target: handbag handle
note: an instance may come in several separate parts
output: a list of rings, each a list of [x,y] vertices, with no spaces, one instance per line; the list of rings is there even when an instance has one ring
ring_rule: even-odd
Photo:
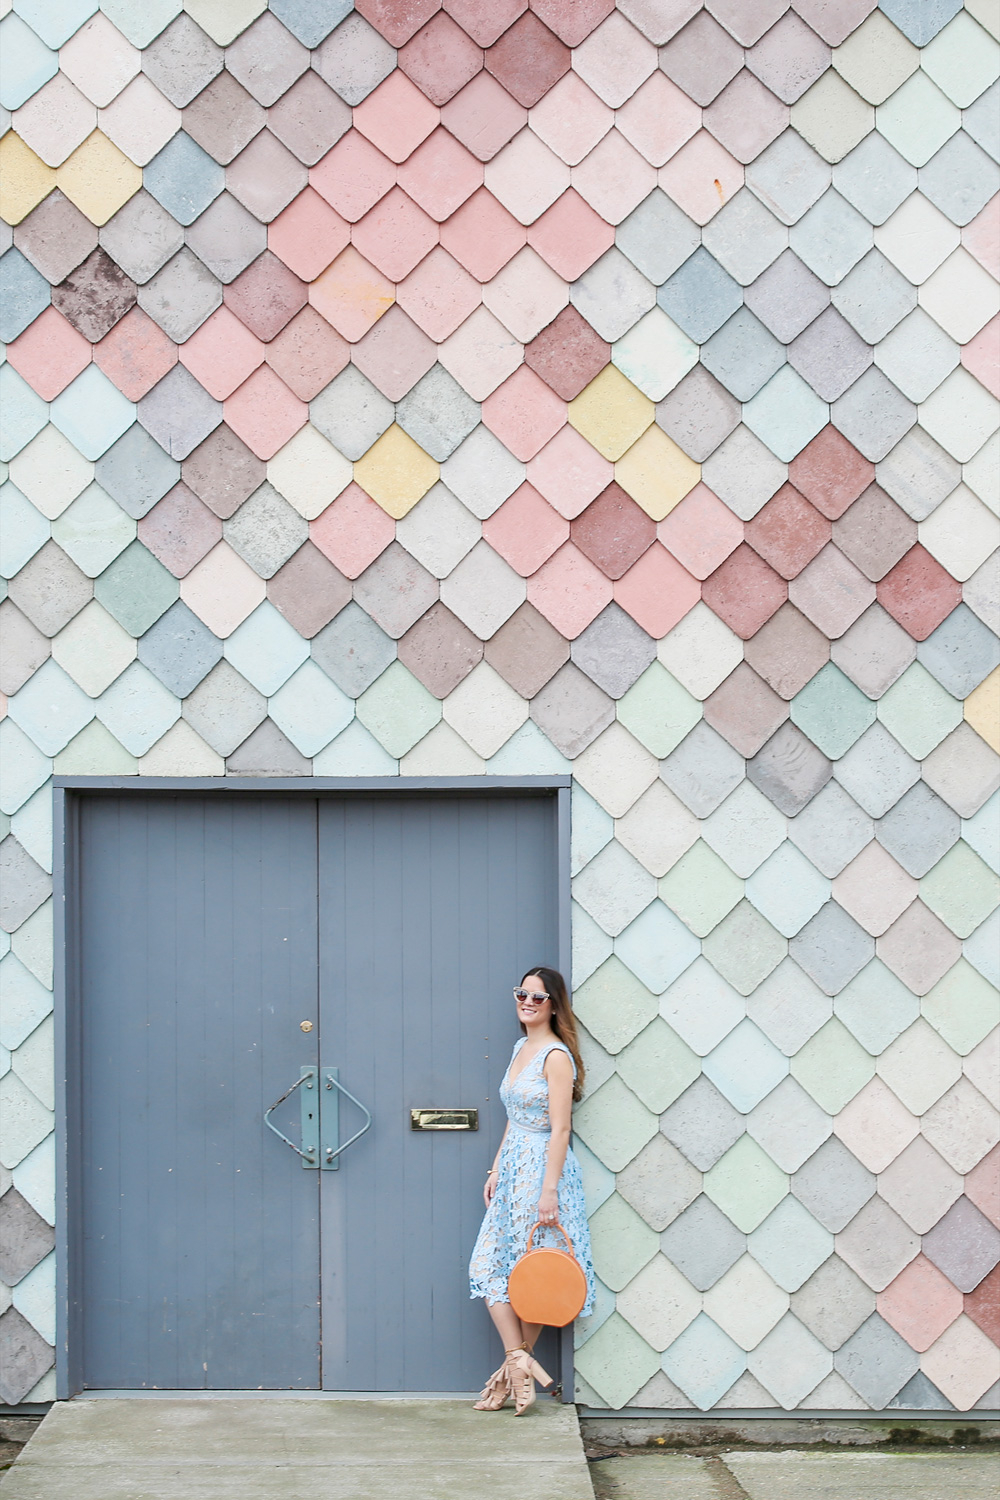
[[[532,1249],[534,1236],[537,1230],[541,1228],[556,1230],[562,1235],[568,1249],[569,1255],[575,1259],[575,1254],[572,1242],[562,1225],[558,1222],[543,1225],[541,1221],[537,1221],[529,1233],[525,1254]]]

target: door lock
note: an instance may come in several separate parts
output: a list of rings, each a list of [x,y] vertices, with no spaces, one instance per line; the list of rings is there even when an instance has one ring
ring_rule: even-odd
[[[372,1114],[339,1080],[339,1069],[334,1067],[318,1068],[310,1066],[300,1069],[300,1076],[264,1114],[264,1123],[287,1145],[301,1157],[303,1169],[338,1170],[340,1154],[363,1136],[372,1125]],[[270,1116],[296,1089],[300,1090],[300,1118],[301,1146],[297,1146],[271,1121]],[[361,1128],[341,1144],[339,1104],[341,1093],[361,1111],[365,1119]],[[303,1022],[303,1028],[312,1024]]]

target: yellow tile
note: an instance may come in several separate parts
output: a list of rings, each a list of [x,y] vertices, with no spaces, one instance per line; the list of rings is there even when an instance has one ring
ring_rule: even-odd
[[[634,385],[613,365],[609,364],[568,406],[568,420],[580,434],[608,460],[617,460],[632,446],[653,421],[655,413],[654,403]]]
[[[662,520],[700,480],[701,466],[692,460],[656,425],[650,427],[615,465],[615,479],[628,494],[656,521]]]
[[[401,519],[439,478],[439,465],[394,422],[354,466],[354,478],[364,491],[395,519]]]
[[[976,732],[1000,754],[1000,667],[998,667],[975,689],[966,701],[964,707],[965,718]]]
[[[142,186],[142,170],[133,163],[100,131],[94,131],[57,171],[58,185],[68,198],[96,225],[103,226]]]
[[[0,141],[0,217],[9,224],[16,225],[56,187],[56,172],[44,163],[12,129]]]

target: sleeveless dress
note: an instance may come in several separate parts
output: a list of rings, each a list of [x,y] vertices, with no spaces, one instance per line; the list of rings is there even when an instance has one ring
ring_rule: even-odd
[[[569,1049],[557,1041],[542,1048],[514,1080],[510,1081],[510,1067],[527,1040],[522,1037],[516,1044],[499,1092],[510,1124],[499,1158],[496,1188],[481,1225],[469,1266],[471,1298],[484,1297],[489,1304],[508,1301],[507,1283],[511,1269],[526,1249],[528,1236],[537,1218],[537,1205],[543,1181],[550,1134],[547,1081],[543,1070],[546,1057],[555,1048],[569,1053]],[[587,1299],[580,1316],[590,1315],[594,1305],[594,1277],[582,1178],[577,1158],[569,1147],[558,1185],[559,1220],[573,1244],[573,1251],[587,1277]],[[541,1228],[533,1240],[536,1247],[549,1242],[563,1249],[562,1236]]]

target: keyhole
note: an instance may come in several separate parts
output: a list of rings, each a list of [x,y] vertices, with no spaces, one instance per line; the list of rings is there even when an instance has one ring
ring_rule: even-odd
[[[312,1031],[313,1027],[313,1022],[309,1020],[304,1020],[300,1022],[300,1030],[304,1033],[308,1033]]]

